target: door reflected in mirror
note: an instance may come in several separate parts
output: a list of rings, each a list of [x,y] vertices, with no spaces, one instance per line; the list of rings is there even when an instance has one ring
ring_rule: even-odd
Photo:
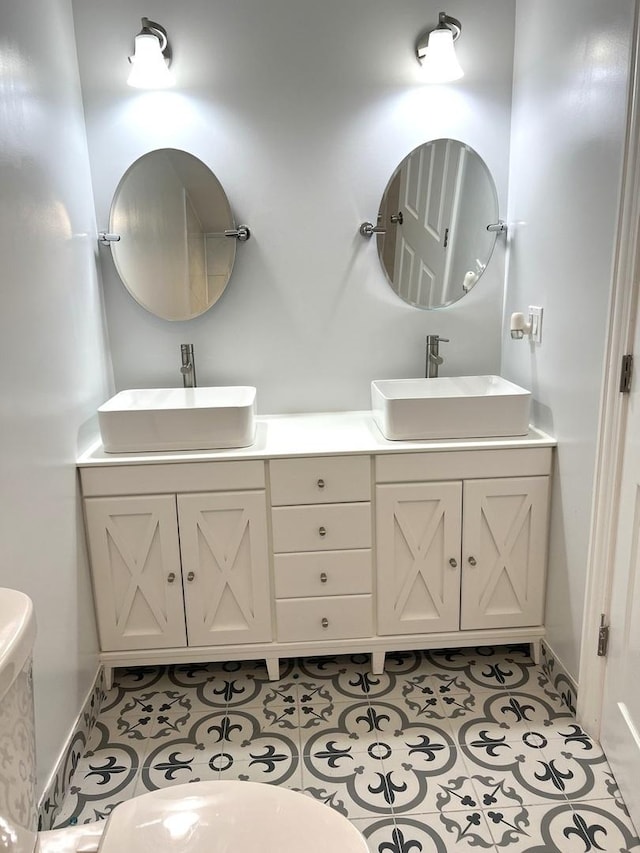
[[[187,320],[202,314],[218,300],[227,286],[235,261],[236,241],[223,233],[235,227],[229,202],[221,183],[209,168],[192,154],[174,149],[160,149],[146,154],[134,162],[119,182],[111,207],[109,229],[120,237],[119,241],[110,243],[117,272],[132,297],[144,308],[160,318],[171,320]]]
[[[470,146],[451,139],[437,139],[417,147],[400,163],[385,189],[378,213],[378,225],[385,230],[377,235],[377,249],[382,268],[392,288],[403,300],[416,307],[427,309],[447,306],[460,299],[473,288],[484,271],[493,251],[497,233],[487,231],[487,226],[497,222],[498,214],[497,192],[491,175],[484,162]]]

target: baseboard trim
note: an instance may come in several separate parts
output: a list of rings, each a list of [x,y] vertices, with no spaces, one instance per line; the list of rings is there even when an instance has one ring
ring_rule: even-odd
[[[38,826],[40,830],[48,830],[52,828],[56,817],[72,782],[73,775],[80,759],[86,750],[86,746],[97,718],[105,695],[103,666],[99,665],[91,686],[88,691],[80,712],[48,780],[38,804]]]
[[[576,711],[578,692],[578,684],[568,673],[566,668],[559,657],[551,647],[546,639],[542,639],[542,657],[541,666],[543,671],[560,696],[563,702],[575,716]]]

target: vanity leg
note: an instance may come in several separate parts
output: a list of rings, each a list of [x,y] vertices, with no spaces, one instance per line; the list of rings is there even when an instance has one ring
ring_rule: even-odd
[[[104,679],[104,685],[106,690],[110,690],[113,685],[113,667],[105,665],[103,665]]]
[[[372,673],[377,675],[378,674],[384,674],[385,659],[386,651],[374,651],[372,654]]]
[[[271,681],[275,681],[279,680],[280,676],[279,665],[279,658],[266,658],[265,660],[267,668],[269,680]]]
[[[542,642],[541,640],[537,640],[530,643],[530,653],[533,660],[536,665],[540,665],[542,658],[541,648]]]

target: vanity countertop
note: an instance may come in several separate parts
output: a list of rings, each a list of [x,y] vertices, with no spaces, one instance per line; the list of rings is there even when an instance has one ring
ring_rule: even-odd
[[[470,439],[402,441],[386,440],[375,423],[371,411],[361,411],[324,413],[307,413],[257,416],[256,441],[250,447],[214,450],[175,451],[134,453],[105,453],[101,441],[94,444],[77,459],[78,467],[131,465],[226,460],[267,459],[277,457],[296,457],[344,454],[379,454],[424,451],[437,452],[441,451],[549,447],[557,445],[555,439],[534,427],[530,427],[528,433],[522,436]]]

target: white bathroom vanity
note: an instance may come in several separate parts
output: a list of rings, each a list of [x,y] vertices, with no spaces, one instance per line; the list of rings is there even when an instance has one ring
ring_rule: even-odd
[[[256,442],[250,447],[226,450],[112,454],[97,445],[79,459],[102,661],[109,683],[114,666],[264,659],[271,679],[278,679],[280,658],[369,651],[374,672],[382,671],[387,651],[528,642],[537,658],[543,633],[550,483],[554,439],[535,429],[519,437],[445,440],[393,441],[383,438],[370,412],[355,412],[257,417]]]

